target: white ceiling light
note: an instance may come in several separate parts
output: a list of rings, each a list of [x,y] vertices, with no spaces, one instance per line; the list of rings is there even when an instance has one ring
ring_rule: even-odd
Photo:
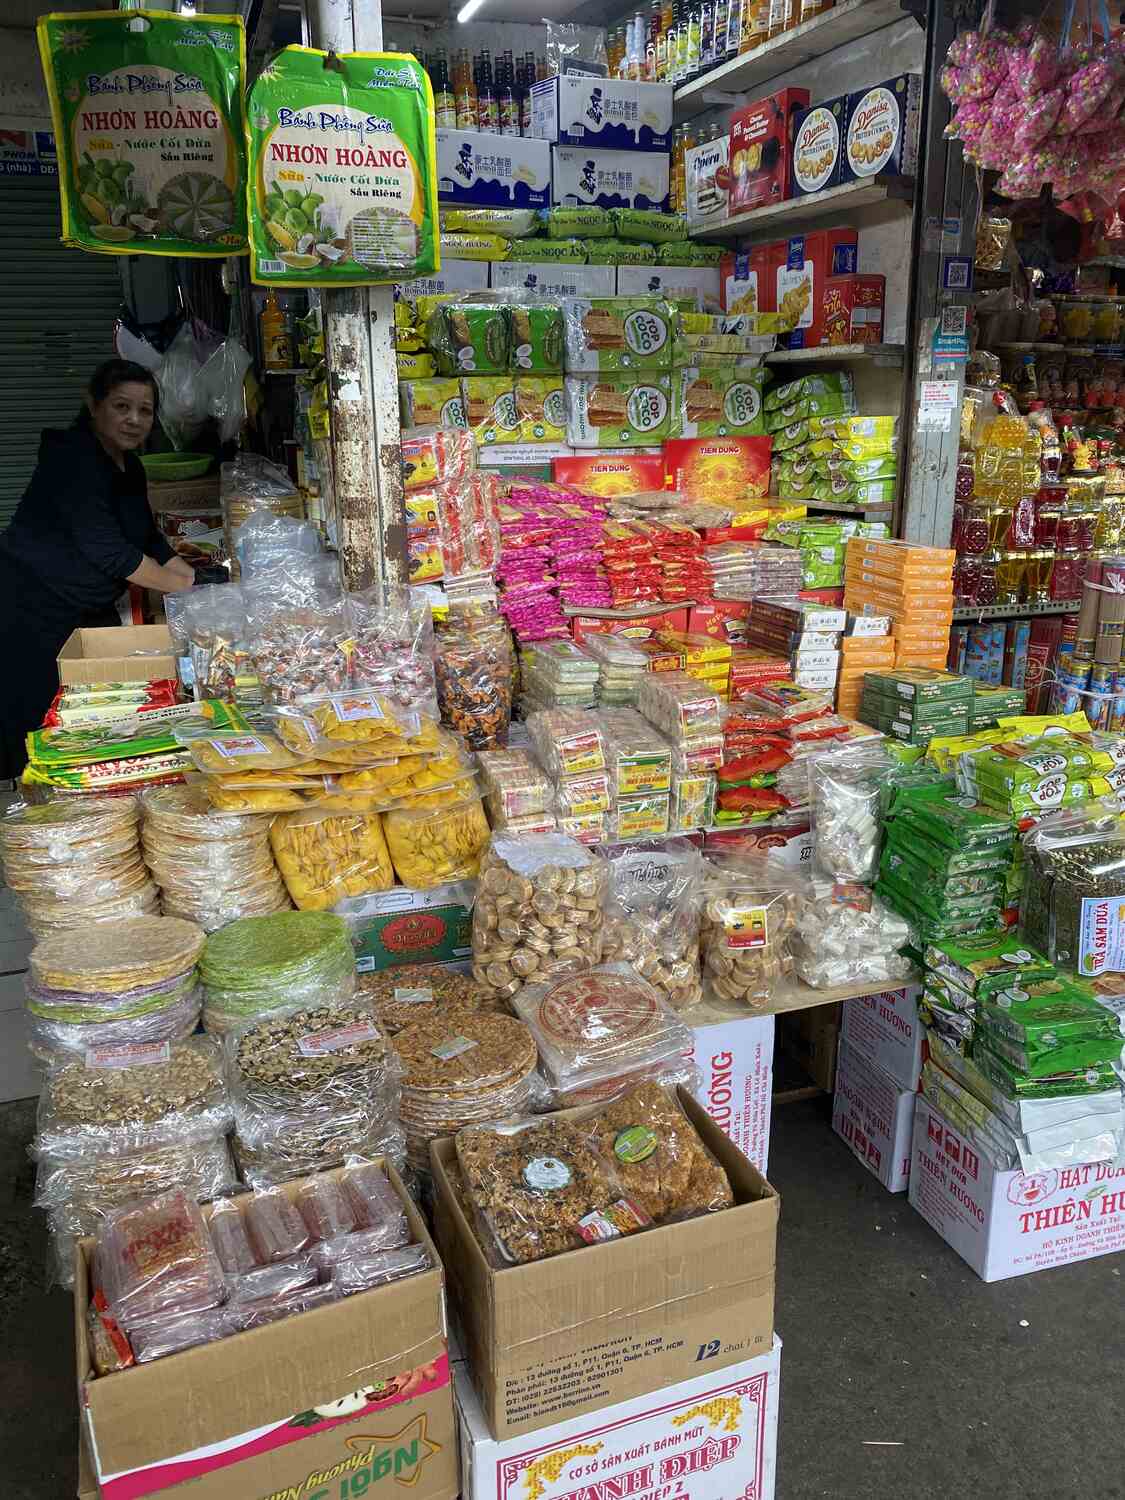
[[[459,11],[456,18],[458,23],[463,23],[467,21],[480,9],[485,0],[467,0],[467,2]]]

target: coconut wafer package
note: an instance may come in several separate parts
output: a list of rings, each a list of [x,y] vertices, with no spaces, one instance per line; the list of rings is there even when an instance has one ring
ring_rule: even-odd
[[[330,55],[304,47],[286,47],[260,72],[248,99],[249,186],[248,198],[253,280],[260,285],[340,287],[396,282],[434,274],[440,267],[433,95],[427,73],[413,56],[397,53],[343,53]]]

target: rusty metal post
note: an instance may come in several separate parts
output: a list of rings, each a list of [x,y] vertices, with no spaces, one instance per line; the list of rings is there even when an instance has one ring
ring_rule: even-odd
[[[391,287],[325,290],[324,319],[339,547],[344,585],[351,590],[378,585],[383,591],[407,581],[405,516],[399,450],[399,424]],[[309,10],[315,46],[340,52],[380,50],[383,41],[380,0],[313,0]]]

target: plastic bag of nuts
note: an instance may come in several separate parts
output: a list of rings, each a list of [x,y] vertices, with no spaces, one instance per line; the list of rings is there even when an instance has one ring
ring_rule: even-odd
[[[471,750],[491,749],[506,742],[511,714],[513,677],[515,659],[508,628],[493,605],[485,603],[451,603],[446,621],[435,633],[435,665],[438,701],[443,722],[462,735]]]
[[[511,999],[526,982],[577,973],[601,961],[608,872],[603,860],[566,835],[550,833],[519,838],[495,833],[482,861],[473,919],[473,978],[485,994]]]
[[[604,931],[603,959],[627,962],[677,1010],[686,1009],[702,1000],[699,943],[705,862],[691,841],[672,838],[611,847],[606,852],[611,885]]]
[[[701,932],[701,948],[705,977],[716,998],[758,1009],[770,1001],[773,986],[791,972],[792,962],[788,949],[789,936],[795,926],[801,887],[773,869],[747,864],[715,870],[706,882]]]

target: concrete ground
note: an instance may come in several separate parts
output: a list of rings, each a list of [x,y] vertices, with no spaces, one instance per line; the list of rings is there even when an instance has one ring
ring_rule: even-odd
[[[1118,1393],[1125,1336],[1124,1256],[1113,1256],[986,1287],[899,1197],[889,1196],[830,1132],[826,1099],[775,1108],[769,1176],[783,1196],[777,1325],[784,1342],[777,1500],[955,1500],[974,1492],[995,1500],[1125,1500]],[[29,1206],[33,1176],[24,1150],[33,1128],[33,1107],[27,1103],[0,1106],[0,1388],[6,1393],[0,1412],[4,1500],[75,1494],[77,1428],[70,1306],[64,1293],[42,1289],[46,1252],[41,1216]]]

